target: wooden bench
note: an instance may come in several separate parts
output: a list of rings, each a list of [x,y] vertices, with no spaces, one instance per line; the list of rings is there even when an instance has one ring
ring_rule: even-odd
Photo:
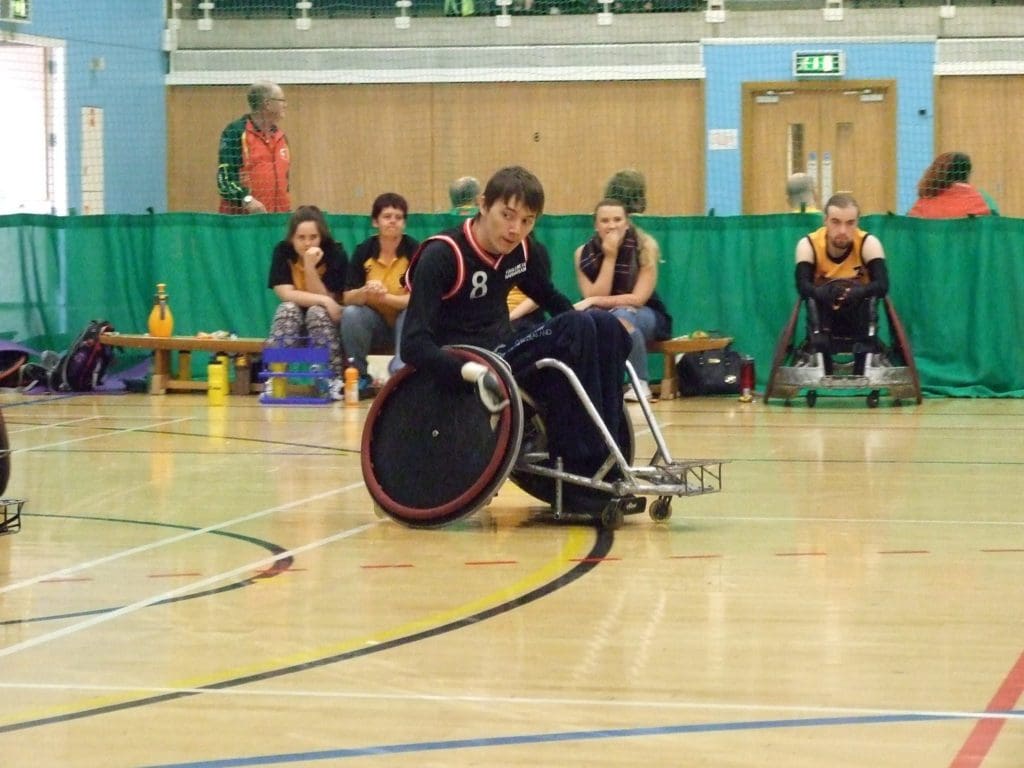
[[[228,354],[235,366],[239,356],[245,356],[250,368],[254,359],[258,358],[264,347],[265,338],[217,338],[188,336],[154,337],[147,334],[129,334],[114,333],[100,335],[100,343],[114,347],[148,349],[154,352],[154,361],[149,390],[149,394],[164,394],[168,391],[207,391],[206,380],[193,380],[191,373],[191,353],[197,351]],[[259,382],[250,381],[249,391],[256,392],[262,390]],[[177,353],[176,361],[172,356],[172,351]]]
[[[699,352],[724,348],[734,341],[731,337],[701,338],[677,337],[669,340],[648,343],[647,350],[651,353],[659,353],[663,355],[663,373],[658,392],[660,399],[667,400],[673,399],[678,396],[678,386],[675,356],[680,353],[688,353]]]

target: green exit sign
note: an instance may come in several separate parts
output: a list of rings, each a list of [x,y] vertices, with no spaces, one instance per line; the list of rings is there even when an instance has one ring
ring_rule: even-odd
[[[30,20],[30,0],[0,0],[0,20],[9,21],[22,21],[26,22]]]
[[[838,77],[845,74],[845,60],[842,52],[838,51],[830,52],[793,52],[793,71],[794,77]]]

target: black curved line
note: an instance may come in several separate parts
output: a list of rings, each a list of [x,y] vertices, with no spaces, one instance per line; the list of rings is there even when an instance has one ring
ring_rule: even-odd
[[[370,646],[352,650],[297,664],[208,684],[193,690],[171,692],[64,714],[0,726],[0,734],[58,723],[176,700],[200,694],[205,691],[223,690],[275,678],[366,656],[451,632],[497,616],[533,602],[570,584],[590,572],[611,549],[615,537],[610,529],[600,528],[591,551],[567,572],[523,595],[466,617],[432,628]]]
[[[166,605],[182,601],[215,595],[252,585],[256,581],[274,577],[289,569],[294,562],[294,558],[290,555],[275,560],[271,567],[255,576],[198,592],[167,598],[153,603],[150,607]],[[78,515],[36,514],[22,515],[43,518],[74,519],[101,522],[125,523],[194,531],[201,530],[198,527],[164,522]],[[81,617],[112,612],[118,610],[124,606],[109,607],[56,615],[0,620],[0,626],[14,625]],[[212,535],[217,535],[250,543],[267,550],[272,554],[279,555],[284,553],[288,550],[274,543],[241,534],[220,530],[212,530],[205,533]]]

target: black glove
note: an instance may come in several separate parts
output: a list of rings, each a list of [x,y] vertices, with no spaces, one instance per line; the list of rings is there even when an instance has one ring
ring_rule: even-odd
[[[841,298],[840,302],[841,306],[852,307],[856,306],[867,297],[868,291],[866,286],[859,284],[849,286]]]
[[[824,305],[832,306],[835,288],[835,283],[826,283],[816,286],[813,290],[813,296],[816,301]]]
[[[492,413],[498,413],[509,405],[509,400],[505,395],[503,387],[495,375],[484,365],[474,362],[466,362],[461,369],[461,375],[464,380],[476,386],[478,396],[483,405]]]

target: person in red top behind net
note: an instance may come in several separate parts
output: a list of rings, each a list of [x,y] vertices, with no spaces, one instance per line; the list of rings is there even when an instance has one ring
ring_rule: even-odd
[[[247,96],[250,112],[227,125],[221,134],[218,153],[217,187],[221,198],[219,212],[227,214],[245,214],[291,212],[291,204],[289,184],[290,152],[287,139],[279,124],[285,115],[286,103],[282,89],[276,83],[259,81],[250,86]]]
[[[971,161],[968,155],[960,152],[948,152],[939,155],[926,170],[918,184],[919,198],[907,214],[912,217],[935,219],[957,218],[998,214],[992,201],[968,182],[971,169]]]

